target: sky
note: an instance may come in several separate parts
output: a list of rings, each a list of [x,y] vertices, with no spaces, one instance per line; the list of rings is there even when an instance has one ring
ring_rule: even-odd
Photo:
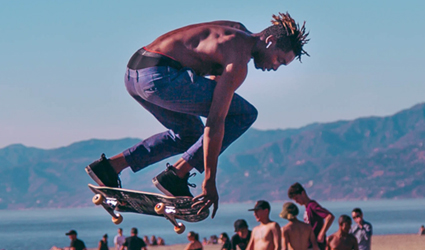
[[[66,146],[74,142],[91,139],[145,138],[166,129],[126,93],[123,80],[127,62],[133,53],[166,32],[189,24],[218,20],[229,20],[242,22],[251,32],[259,32],[269,26],[272,14],[288,11],[295,20],[301,24],[305,19],[311,40],[304,48],[311,56],[281,67],[275,72],[263,72],[254,68],[251,60],[247,79],[237,92],[255,106],[260,113],[253,127],[260,130],[297,128],[316,122],[330,122],[372,116],[387,116],[425,101],[424,63],[425,53],[425,17],[423,13],[425,2],[417,0],[391,1],[368,1],[364,0],[350,1],[325,0],[319,1],[254,1],[250,0],[178,1],[174,0],[146,1],[75,0],[71,1],[23,1],[2,1],[0,12],[0,148],[19,143],[27,146],[48,149]]]

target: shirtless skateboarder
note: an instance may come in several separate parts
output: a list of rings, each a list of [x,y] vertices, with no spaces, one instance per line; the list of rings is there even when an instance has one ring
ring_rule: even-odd
[[[276,70],[282,65],[288,65],[296,58],[300,60],[303,54],[308,55],[303,49],[308,40],[304,24],[301,28],[288,14],[273,15],[272,25],[259,33],[250,33],[242,23],[227,21],[217,21],[191,25],[166,33],[136,52],[128,62],[125,78],[125,85],[130,95],[168,129],[168,130],[145,139],[136,145],[109,159],[103,154],[100,159],[86,167],[86,171],[97,184],[116,188],[121,185],[118,174],[128,166],[135,172],[163,159],[182,153],[182,158],[152,179],[155,186],[167,195],[193,197],[188,187],[188,179],[193,168],[205,173],[201,194],[194,198],[195,203],[203,205],[200,211],[213,205],[213,218],[217,210],[219,197],[216,186],[216,175],[218,156],[253,124],[257,116],[257,109],[234,92],[243,83],[247,75],[249,61],[253,58],[255,67],[264,71]],[[207,118],[204,126],[200,116]]]

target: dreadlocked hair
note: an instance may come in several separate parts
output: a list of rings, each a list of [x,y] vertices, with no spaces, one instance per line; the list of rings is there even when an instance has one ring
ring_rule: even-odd
[[[305,25],[305,20],[301,28],[289,14],[288,12],[284,13],[279,13],[279,15],[272,15],[273,19],[271,21],[273,25],[264,30],[263,33],[267,38],[270,34],[277,38],[277,47],[282,49],[285,51],[293,51],[297,59],[301,62],[301,56],[304,55],[310,56],[302,47],[311,39],[306,39],[310,32],[306,32]]]

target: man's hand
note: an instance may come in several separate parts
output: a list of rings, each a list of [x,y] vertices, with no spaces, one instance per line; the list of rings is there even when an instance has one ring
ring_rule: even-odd
[[[197,214],[199,215],[200,213],[206,209],[210,209],[208,208],[212,205],[214,205],[212,214],[212,218],[214,218],[217,210],[218,210],[218,206],[219,198],[217,190],[215,181],[213,180],[209,180],[205,179],[203,182],[202,187],[202,193],[199,195],[193,198],[193,202],[196,202],[191,206],[194,207],[198,205],[203,205]]]
[[[319,243],[323,243],[325,238],[324,236],[325,235],[320,232],[317,237],[317,242]]]

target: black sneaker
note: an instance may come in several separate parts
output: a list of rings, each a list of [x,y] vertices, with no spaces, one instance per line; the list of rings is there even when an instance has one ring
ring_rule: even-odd
[[[85,168],[85,170],[89,175],[98,185],[103,186],[112,187],[116,187],[120,188],[121,186],[121,182],[118,175],[110,164],[108,160],[105,156],[105,154],[102,154],[100,159],[95,161]]]
[[[166,195],[171,196],[186,196],[193,197],[190,191],[188,186],[195,188],[196,184],[188,183],[188,178],[195,175],[195,173],[191,174],[186,174],[184,178],[178,177],[176,173],[176,169],[171,165],[167,163],[167,169],[155,177],[154,177],[152,181],[157,188]]]

